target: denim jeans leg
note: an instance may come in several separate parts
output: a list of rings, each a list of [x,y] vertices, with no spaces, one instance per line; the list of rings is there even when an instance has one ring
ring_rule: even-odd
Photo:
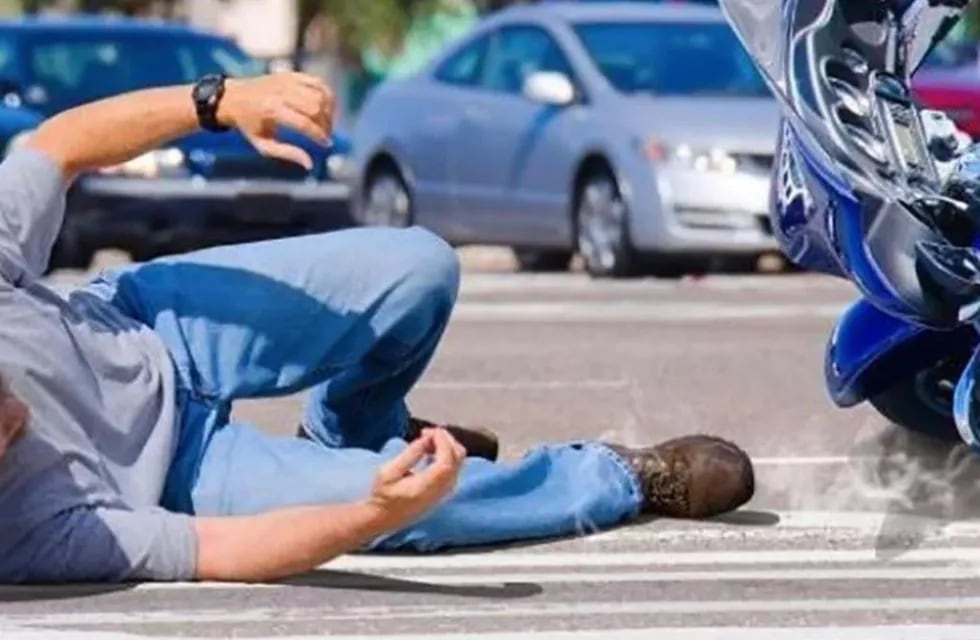
[[[454,252],[445,242],[423,229],[359,229],[208,249],[127,267],[107,276],[98,287],[125,313],[153,327],[172,353],[182,387],[199,403],[213,408],[219,418],[236,399],[278,396],[313,389],[304,424],[314,438],[329,446],[380,449],[389,439],[403,434],[407,413],[403,399],[427,365],[449,320],[459,284],[459,266]],[[194,468],[203,455],[205,446],[182,447],[180,451],[199,459],[179,462],[182,468]],[[188,426],[180,436],[201,442],[201,435]],[[219,419],[196,423],[214,423],[215,430],[225,428]]]
[[[370,549],[429,551],[451,548],[590,533],[636,517],[643,497],[638,481],[623,460],[602,444],[582,442],[538,447],[519,460],[499,464],[472,457],[465,461],[455,490],[447,500],[418,521],[371,542]],[[244,424],[217,433],[207,452],[201,477],[194,491],[194,511],[202,515],[248,515],[290,506],[347,503],[367,498],[377,468],[405,448],[405,441],[392,438],[380,452],[353,448],[333,449],[311,441],[285,437],[271,437]]]

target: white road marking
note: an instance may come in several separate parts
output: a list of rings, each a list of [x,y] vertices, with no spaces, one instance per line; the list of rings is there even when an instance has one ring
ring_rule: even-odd
[[[550,380],[516,381],[430,381],[422,382],[415,387],[416,390],[443,391],[472,391],[476,390],[527,391],[578,389],[620,389],[630,387],[631,381],[622,379],[612,380],[605,380],[601,379],[587,380]]]
[[[884,626],[766,628],[726,627],[656,628],[640,629],[615,629],[580,631],[535,631],[476,633],[445,633],[370,635],[330,635],[331,640],[524,640],[528,638],[543,638],[561,640],[731,640],[735,638],[749,638],[753,640],[903,640],[974,640],[980,636],[980,626],[968,625],[888,625]],[[36,630],[0,626],[0,636],[6,640],[38,640],[50,638],[58,640],[132,640],[146,636],[100,632]],[[313,636],[248,636],[253,640],[280,640],[285,637],[295,640],[323,640],[326,635]],[[176,638],[154,635],[155,640],[176,640]],[[182,640],[188,640],[188,636],[181,636]]]
[[[650,292],[703,290],[718,291],[798,292],[802,290],[827,292],[856,299],[857,294],[852,284],[842,280],[826,277],[802,276],[788,277],[730,276],[716,275],[695,279],[691,278],[676,280],[652,278],[619,281],[595,280],[583,275],[554,274],[468,273],[462,277],[461,290],[462,295],[534,291],[579,291],[583,290],[646,293]]]
[[[550,584],[585,585],[627,583],[730,582],[739,581],[770,582],[817,582],[854,580],[905,581],[947,581],[974,580],[980,578],[980,564],[958,566],[837,568],[825,569],[792,568],[770,569],[682,571],[571,572],[550,573],[530,572],[494,573],[449,573],[382,575],[376,574],[323,576],[323,584],[342,585],[350,589],[368,589],[377,586],[379,578],[423,584],[454,586],[496,586],[510,584]],[[295,588],[292,584],[272,583],[146,583],[133,586],[129,592],[219,591],[262,590]],[[35,591],[40,598],[45,592],[39,587],[0,587],[0,601],[5,596],[26,597]]]
[[[689,303],[656,301],[627,303],[608,301],[589,302],[496,302],[492,303],[460,302],[453,313],[454,322],[629,322],[683,321],[712,322],[719,321],[798,318],[803,319],[833,319],[839,317],[845,308],[845,304],[788,304],[784,303],[764,304]]]
[[[980,520],[945,520],[931,517],[900,513],[822,511],[763,511],[763,515],[772,518],[774,522],[763,521],[758,524],[727,522],[725,517],[715,520],[716,526],[678,527],[642,526],[624,527],[594,534],[580,539],[585,542],[600,544],[610,542],[642,541],[654,544],[696,539],[702,541],[732,541],[783,542],[821,536],[827,537],[836,541],[847,540],[859,541],[875,535],[887,528],[889,535],[914,534],[920,543],[945,541],[954,538],[980,538]],[[727,518],[738,518],[736,514]]]
[[[753,640],[923,640],[975,640],[980,637],[980,626],[895,625],[897,626],[759,628],[734,627],[696,628],[614,629],[596,631],[524,631],[511,633],[398,635],[384,636],[331,636],[331,640],[522,640],[531,637],[554,638],[558,640],[728,640],[749,638]]]
[[[869,563],[881,561],[876,549],[810,549],[670,552],[529,552],[489,551],[478,553],[423,555],[355,555],[342,557],[323,567],[327,569],[348,570],[477,569],[593,567],[684,566],[786,564]],[[911,548],[888,562],[895,564],[930,562],[980,563],[980,547],[948,547],[944,548]]]
[[[12,615],[6,618],[15,625],[80,626],[135,624],[147,625],[179,623],[189,625],[231,623],[291,623],[309,621],[327,622],[368,619],[375,620],[439,619],[514,618],[561,618],[589,616],[671,614],[678,615],[717,613],[845,612],[859,611],[872,612],[953,611],[964,612],[980,609],[980,597],[907,597],[903,598],[853,598],[772,600],[762,599],[707,600],[599,601],[572,603],[539,602],[532,604],[509,602],[503,604],[491,603],[448,608],[443,605],[426,605],[349,607],[342,610],[316,609],[260,608],[225,610],[192,610],[55,613],[24,616]]]

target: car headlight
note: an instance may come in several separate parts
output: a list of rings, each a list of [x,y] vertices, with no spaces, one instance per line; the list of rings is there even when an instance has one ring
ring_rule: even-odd
[[[4,156],[8,155],[12,152],[24,147],[34,132],[33,130],[26,130],[18,133],[9,139],[4,150]]]
[[[739,162],[737,158],[723,149],[719,148],[702,149],[686,144],[680,144],[671,146],[655,140],[650,140],[643,147],[643,153],[649,160],[677,168],[693,170],[701,172],[715,172],[727,174],[735,174],[739,169]]]
[[[344,180],[351,176],[352,166],[349,158],[346,154],[337,153],[329,156],[326,161],[327,174],[329,178],[339,180]]]
[[[105,175],[118,175],[145,178],[154,178],[181,169],[184,165],[185,160],[184,153],[178,148],[167,148],[150,151],[124,163],[101,169],[99,172]]]

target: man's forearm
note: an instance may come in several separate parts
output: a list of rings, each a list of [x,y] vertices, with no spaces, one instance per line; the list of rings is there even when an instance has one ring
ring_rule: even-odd
[[[198,542],[197,579],[209,581],[261,581],[277,579],[309,571],[338,556],[358,549],[377,537],[394,529],[399,524],[377,507],[367,502],[337,505],[291,508],[254,516],[219,518],[199,518],[195,520]]]
[[[66,111],[45,122],[33,135],[29,144],[45,153],[60,165],[68,178],[83,172],[121,163],[195,130],[199,126],[191,95],[192,87],[188,85],[144,90],[102,100]]]
[[[69,180],[80,173],[127,161],[197,129],[199,125],[190,84],[137,91],[84,105],[59,114],[41,125],[28,144],[43,152],[59,164]],[[238,129],[261,154],[300,164],[308,170],[312,168],[312,159],[305,149],[274,139],[277,127],[287,127],[317,142],[327,143],[332,126],[334,103],[332,94],[321,79],[302,73],[282,73],[247,79],[228,79],[216,115],[219,124]]]

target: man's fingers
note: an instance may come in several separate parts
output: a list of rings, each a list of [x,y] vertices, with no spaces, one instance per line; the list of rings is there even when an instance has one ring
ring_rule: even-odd
[[[326,111],[323,105],[311,99],[307,96],[298,96],[286,98],[286,108],[290,108],[300,114],[314,123],[316,127],[326,135],[328,139],[333,130],[333,116],[331,112]],[[325,142],[325,138],[321,137],[320,142]]]
[[[301,148],[280,142],[270,138],[261,138],[252,142],[260,153],[266,156],[280,159],[296,163],[308,170],[312,170],[313,166],[313,161],[309,154]]]
[[[329,139],[329,133],[326,128],[326,123],[303,113],[287,105],[280,108],[276,115],[277,124],[282,125],[301,133],[314,140],[324,143]]]
[[[324,87],[318,89],[299,84],[301,85],[294,85],[291,89],[291,95],[302,96],[306,99],[310,100],[319,107],[331,110],[335,107],[335,99],[333,93]]]
[[[457,458],[461,461],[465,460],[467,456],[467,452],[464,446],[454,439],[454,447],[456,452]]]
[[[456,440],[445,429],[438,429],[434,435],[435,445],[435,464],[444,464],[452,468],[458,468],[465,457],[465,452]]]
[[[324,80],[312,75],[300,72],[295,72],[290,75],[298,84],[315,90],[325,95],[330,94],[330,90]]]
[[[408,475],[427,453],[431,446],[431,436],[427,437],[424,435],[411,443],[397,456],[381,467],[378,473],[378,479],[385,483],[390,483],[401,479]]]
[[[444,494],[453,488],[458,472],[458,465],[435,461],[427,467],[424,471],[402,480],[402,489],[406,495],[415,497],[435,494],[439,495]]]

